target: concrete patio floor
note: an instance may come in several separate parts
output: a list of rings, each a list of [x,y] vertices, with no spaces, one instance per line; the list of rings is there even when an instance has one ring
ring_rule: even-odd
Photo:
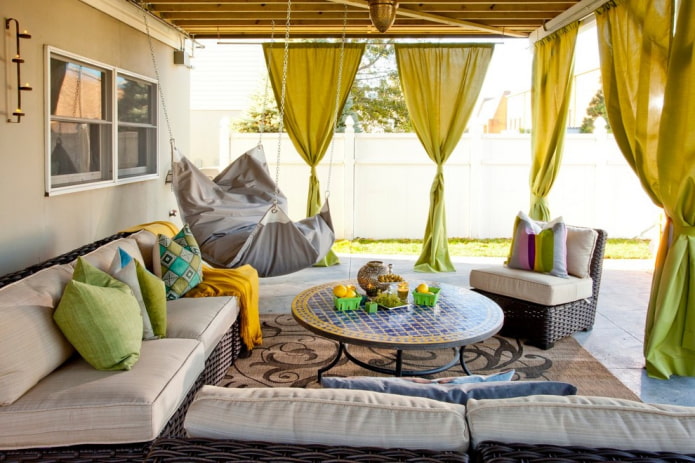
[[[659,380],[648,377],[644,368],[644,359],[642,354],[644,326],[652,276],[653,262],[645,260],[616,260],[606,259],[604,265],[596,321],[593,330],[574,334],[575,338],[619,379],[645,402],[695,406],[695,378],[675,376],[668,380]],[[416,256],[393,256],[339,255],[341,264],[327,268],[313,267],[288,275],[264,278],[260,282],[260,314],[290,314],[292,299],[302,290],[315,285],[336,280],[355,279],[359,268],[370,260],[379,260],[393,264],[393,272],[403,275],[408,281],[433,280],[465,287],[469,286],[468,274],[472,268],[492,264],[502,264],[503,258],[452,258],[457,271],[445,273],[420,273],[412,271]]]

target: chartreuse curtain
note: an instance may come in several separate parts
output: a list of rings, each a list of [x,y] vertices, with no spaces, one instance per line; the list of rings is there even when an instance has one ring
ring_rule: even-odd
[[[641,1],[618,1],[610,2],[596,12],[599,51],[604,94],[607,116],[616,141],[627,161],[639,178],[644,189],[657,207],[662,205],[658,192],[658,178],[656,154],[659,136],[659,126],[662,112],[663,98],[672,32],[673,0]]]
[[[289,44],[287,64],[285,105],[283,122],[289,136],[300,155],[310,167],[309,189],[307,203],[307,217],[317,214],[321,210],[320,188],[316,168],[325,155],[332,139],[336,114],[340,115],[353,83],[364,50],[365,44],[299,43]],[[264,54],[276,100],[280,106],[282,95],[284,52],[284,44],[264,44]],[[331,251],[318,265],[332,265],[339,262],[338,257]],[[341,75],[341,46],[344,46],[342,70]],[[336,113],[336,95],[338,91],[338,110]]]
[[[662,236],[661,252],[657,259],[645,333],[645,353],[647,373],[652,377],[668,378],[672,375],[695,376],[695,132],[692,127],[695,122],[695,1],[679,1],[679,11],[674,35],[671,44],[656,160],[658,175],[659,194],[669,222],[666,232]],[[645,20],[649,22],[654,19],[648,15]]]
[[[569,107],[574,61],[574,52],[579,25],[578,22],[570,25],[535,43],[532,76],[532,134],[531,138],[532,148],[532,162],[530,175],[531,203],[529,216],[535,219],[547,221],[551,218],[546,199],[556,178],[561,162],[567,115]]]
[[[438,166],[430,192],[430,208],[421,253],[413,268],[417,271],[428,272],[455,271],[449,255],[446,225],[444,188],[444,164],[456,146],[466,126],[479,94],[494,48],[491,44],[410,44],[395,46],[398,70],[406,103],[414,129],[428,155]]]

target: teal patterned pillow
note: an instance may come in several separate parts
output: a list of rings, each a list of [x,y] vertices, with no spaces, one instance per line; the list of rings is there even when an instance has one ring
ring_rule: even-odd
[[[202,281],[202,260],[199,247],[188,226],[184,225],[180,232],[172,238],[160,234],[158,238],[159,248],[159,262],[161,270],[161,277],[165,284],[167,300],[171,300],[179,298]]]

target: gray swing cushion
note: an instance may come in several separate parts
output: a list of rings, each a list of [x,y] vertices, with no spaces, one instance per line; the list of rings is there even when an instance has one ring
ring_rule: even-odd
[[[276,196],[275,183],[268,171],[262,146],[257,146],[237,159],[216,177],[211,180],[184,157],[174,164],[174,190],[185,221],[190,227],[199,244],[204,260],[216,267],[234,268],[246,264],[252,265],[261,277],[286,274],[311,266],[328,253],[334,241],[334,234],[327,202],[321,213],[298,222],[292,222],[286,214],[287,200],[281,192],[277,191],[277,205],[273,207]]]

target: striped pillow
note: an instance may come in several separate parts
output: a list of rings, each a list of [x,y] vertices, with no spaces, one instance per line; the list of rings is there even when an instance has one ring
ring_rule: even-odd
[[[524,213],[520,211],[515,220],[512,242],[509,258],[507,262],[507,267],[546,273],[563,278],[568,278],[567,265],[567,230],[561,216],[550,222],[542,224],[531,219]]]

